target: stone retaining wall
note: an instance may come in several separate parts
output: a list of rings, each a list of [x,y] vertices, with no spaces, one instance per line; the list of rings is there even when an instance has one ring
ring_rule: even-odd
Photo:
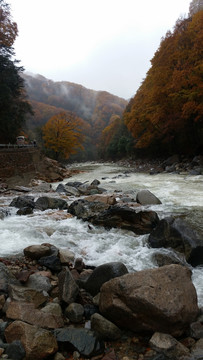
[[[40,152],[38,149],[34,148],[18,148],[16,149],[6,149],[0,150],[0,178],[2,179],[18,175],[29,172],[36,171],[36,165],[40,160]]]

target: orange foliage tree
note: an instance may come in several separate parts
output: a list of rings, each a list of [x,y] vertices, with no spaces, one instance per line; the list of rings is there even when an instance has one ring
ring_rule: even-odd
[[[152,65],[148,72],[146,77],[135,96],[130,102],[127,107],[124,114],[124,120],[128,128],[132,133],[136,140],[136,149],[149,149],[154,151],[191,153],[199,151],[202,147],[203,131],[202,121],[203,115],[202,97],[203,95],[202,78],[203,64],[203,11],[199,11],[191,17],[178,20],[174,29],[173,33],[168,32],[160,45],[151,62]]]
[[[81,119],[77,117],[74,113],[68,112],[60,112],[60,113],[50,118],[43,128],[43,132],[44,136],[43,136],[45,147],[54,151],[56,160],[60,157],[67,159],[70,155],[76,153],[79,148],[81,149],[83,148],[82,143],[84,139],[84,135],[82,133],[82,128],[83,124]]]

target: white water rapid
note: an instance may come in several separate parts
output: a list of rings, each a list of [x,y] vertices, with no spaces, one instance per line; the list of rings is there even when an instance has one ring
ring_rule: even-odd
[[[8,207],[13,197],[5,196],[1,196],[0,201],[0,207],[4,207],[8,208],[12,215],[0,220],[0,238],[1,242],[0,253],[0,257],[22,253],[23,249],[30,245],[48,242],[62,248],[67,247],[74,252],[76,257],[82,257],[87,265],[99,265],[111,261],[120,261],[124,263],[130,271],[156,267],[153,257],[154,253],[161,250],[148,248],[147,241],[148,235],[138,236],[131,232],[118,229],[106,230],[101,227],[91,226],[91,230],[88,226],[88,223],[74,218],[65,218],[56,216],[56,211],[48,210],[44,212],[40,211],[35,211],[33,215],[21,216],[16,215],[17,208]],[[155,210],[160,218],[170,215],[176,215],[183,216],[191,225],[203,230],[202,216],[203,210],[203,201],[202,197],[203,189],[203,176],[190,176],[164,173],[155,175],[131,172],[131,167],[120,167],[114,164],[102,164],[91,163],[87,164],[78,164],[77,168],[85,171],[63,181],[64,184],[70,181],[78,181],[91,183],[95,178],[101,182],[100,187],[105,188],[109,192],[120,191],[127,192],[133,191],[135,196],[136,191],[143,189],[148,189],[153,193],[161,200],[162,204],[146,208]],[[199,266],[191,269],[193,273],[192,278],[197,291],[199,306],[203,306],[203,266]],[[33,192],[28,194],[37,198],[46,194],[37,194]],[[76,198],[63,196],[70,204]],[[50,196],[59,197],[58,193],[53,192],[45,195]],[[162,249],[162,252],[166,253],[170,250]],[[54,190],[58,184],[53,184]],[[68,211],[64,211],[65,216]]]

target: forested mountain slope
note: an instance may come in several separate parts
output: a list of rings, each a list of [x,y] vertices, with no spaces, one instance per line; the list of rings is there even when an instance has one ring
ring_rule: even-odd
[[[87,122],[88,126],[88,133],[95,143],[96,143],[101,135],[102,130],[108,125],[112,115],[117,115],[121,116],[127,104],[127,101],[104,91],[96,91],[88,89],[80,85],[65,81],[59,82],[55,82],[40,75],[35,75],[22,74],[25,81],[25,85],[28,96],[34,111],[34,117],[30,118],[28,122],[29,127],[40,126],[44,125],[49,118],[58,112],[66,110],[72,112]]]
[[[155,54],[151,62],[151,66],[144,81],[134,97],[130,101],[124,113],[124,119],[125,123],[135,139],[135,148],[142,152],[159,154],[162,153],[188,153],[192,154],[201,152],[203,147],[203,89],[202,85],[203,71],[203,11],[202,10],[185,19],[178,20],[176,24],[173,32],[167,32],[166,36],[162,40],[159,48]]]

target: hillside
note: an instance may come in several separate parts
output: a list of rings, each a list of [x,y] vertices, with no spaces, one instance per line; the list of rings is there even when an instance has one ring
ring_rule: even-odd
[[[125,123],[135,139],[135,147],[138,153],[153,153],[156,155],[161,154],[176,153],[199,154],[203,149],[203,106],[202,100],[203,96],[202,89],[203,50],[202,46],[203,42],[203,11],[199,11],[189,18],[183,19],[179,19],[176,24],[173,33],[169,31],[163,39],[151,62],[152,65],[148,72],[146,77],[133,99],[129,102],[124,114],[124,119]]]
[[[40,75],[34,75],[22,74],[25,81],[25,87],[30,101],[34,111],[34,117],[30,117],[28,121],[28,126],[31,130],[35,127],[44,125],[49,118],[59,112],[65,110],[73,112],[85,121],[88,134],[94,144],[96,144],[101,135],[102,130],[109,124],[112,115],[116,115],[121,116],[127,104],[127,101],[121,98],[104,91],[96,91],[88,89],[80,85],[65,81],[59,82],[55,82]]]

